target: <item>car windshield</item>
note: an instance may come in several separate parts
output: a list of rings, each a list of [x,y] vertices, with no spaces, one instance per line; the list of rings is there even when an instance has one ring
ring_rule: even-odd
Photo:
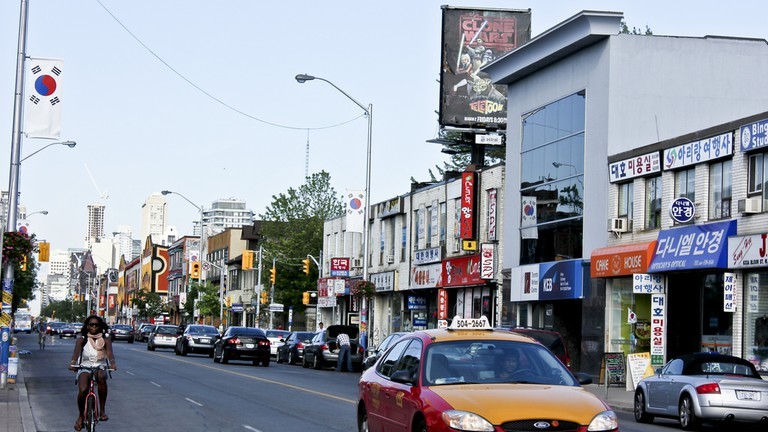
[[[228,332],[230,336],[234,335],[239,336],[251,336],[264,337],[264,331],[260,329],[255,328],[241,327],[234,328],[230,328]]]
[[[168,334],[175,335],[177,332],[177,328],[174,327],[162,326],[156,330],[156,334]]]
[[[311,340],[314,334],[313,332],[298,332],[295,337],[297,341],[307,341]]]
[[[578,383],[571,374],[549,350],[537,344],[500,340],[474,340],[469,340],[434,343],[430,345],[426,355],[423,371],[423,378],[426,385],[437,385],[471,383],[519,383],[578,386]]]
[[[289,331],[273,330],[267,330],[266,335],[269,338],[276,338],[278,339],[287,337],[290,333]]]
[[[118,324],[114,325],[113,326],[114,329],[125,330],[130,330],[133,328],[129,325],[125,325]]]
[[[211,334],[218,334],[218,332],[216,328],[212,326],[191,326],[187,328],[187,333],[190,334],[198,334],[202,335],[206,334],[210,335]]]
[[[733,376],[736,375],[757,378],[758,377],[749,366],[735,362],[723,361],[705,361],[700,363],[697,370],[695,370],[696,374],[721,374]]]

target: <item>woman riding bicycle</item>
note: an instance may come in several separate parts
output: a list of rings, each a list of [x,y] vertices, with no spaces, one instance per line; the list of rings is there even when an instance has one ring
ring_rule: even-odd
[[[107,326],[103,319],[96,315],[92,315],[85,319],[80,335],[76,340],[73,354],[69,369],[73,371],[77,370],[77,377],[78,391],[77,402],[79,410],[79,415],[74,426],[75,430],[81,430],[83,426],[85,402],[89,387],[90,373],[87,369],[75,369],[76,365],[91,367],[104,367],[97,371],[98,395],[101,416],[98,421],[108,421],[105,409],[105,405],[108,393],[106,378],[107,374],[106,369],[117,370],[117,367],[110,339],[106,336]]]

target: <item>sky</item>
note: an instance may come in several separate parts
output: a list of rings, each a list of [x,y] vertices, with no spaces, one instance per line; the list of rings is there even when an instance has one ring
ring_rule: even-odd
[[[120,225],[130,225],[137,240],[140,236],[141,207],[151,194],[166,189],[180,193],[197,205],[207,207],[217,198],[243,199],[256,215],[263,214],[275,196],[304,183],[305,173],[329,172],[336,193],[365,188],[367,122],[360,107],[321,80],[298,84],[294,75],[304,73],[326,78],[363,105],[373,104],[371,204],[408,193],[411,179],[429,180],[429,170],[447,160],[439,145],[425,142],[437,136],[441,7],[447,0],[330,1],[74,0],[29,0],[27,56],[64,59],[61,140],[76,140],[77,147],[51,146],[22,163],[20,173],[20,201],[29,213],[46,210],[29,218],[31,230],[58,250],[84,246],[88,203],[106,203],[105,232],[110,235]],[[451,6],[486,8],[531,9],[533,38],[583,10],[622,11],[629,26],[644,29],[647,24],[656,35],[703,36],[708,34],[768,39],[761,2],[669,1],[589,1],[567,0],[525,1],[464,0]],[[0,189],[8,191],[20,0],[1,0],[0,5],[0,163]],[[180,235],[191,234],[193,221],[200,219],[196,209],[179,196],[168,195],[168,224],[176,226]],[[21,158],[56,140],[22,139]]]

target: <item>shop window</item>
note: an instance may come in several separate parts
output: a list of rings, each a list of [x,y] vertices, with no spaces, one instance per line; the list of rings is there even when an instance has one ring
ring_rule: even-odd
[[[759,154],[754,154],[749,157],[748,190],[748,194],[760,194],[763,201],[762,209],[764,210],[768,209],[768,153],[757,153]]]
[[[633,220],[633,210],[634,198],[633,194],[634,190],[632,182],[617,185],[619,189],[618,216],[621,217],[625,217],[629,220]]]
[[[768,272],[746,273],[744,292],[744,303],[742,307],[745,311],[744,332],[745,359],[753,363],[760,372],[768,372],[768,304],[765,300],[768,296]]]
[[[662,179],[660,175],[646,179],[646,228],[651,229],[660,228],[661,224]]]
[[[731,214],[732,180],[731,176],[732,160],[728,160],[717,163],[711,164],[709,172],[710,176],[709,187],[709,219],[717,219],[730,218]]]

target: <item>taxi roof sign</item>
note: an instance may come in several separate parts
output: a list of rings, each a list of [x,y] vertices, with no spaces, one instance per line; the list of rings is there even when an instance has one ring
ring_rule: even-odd
[[[448,330],[493,330],[488,320],[484,315],[479,318],[462,318],[458,315],[452,320],[451,324],[448,328]]]

